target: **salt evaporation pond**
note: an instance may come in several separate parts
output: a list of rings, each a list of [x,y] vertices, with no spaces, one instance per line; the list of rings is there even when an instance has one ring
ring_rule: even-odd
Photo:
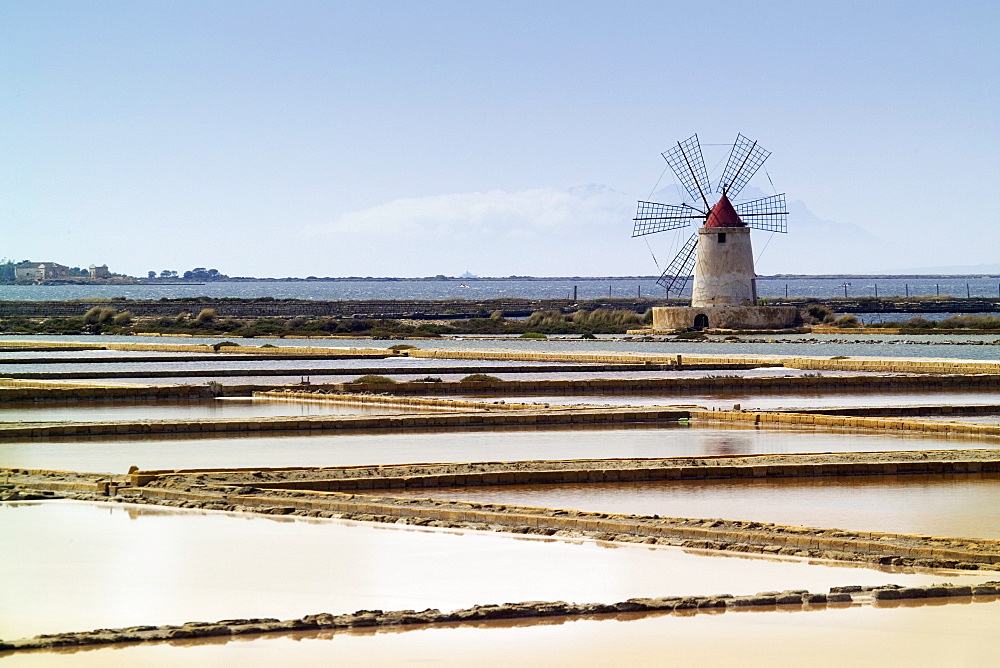
[[[949,580],[968,584],[989,579],[985,574],[894,572],[856,565],[810,564],[802,560],[737,557],[663,547],[519,537],[507,534],[418,529],[385,525],[122,505],[58,502],[0,504],[0,519],[9,548],[0,552],[0,587],[4,593],[0,617],[0,637],[11,639],[39,634],[147,624],[167,624],[248,617],[292,618],[319,612],[347,612],[359,609],[453,609],[477,604],[539,600],[614,602],[640,596],[730,594],[798,588],[825,592],[831,585],[895,583],[916,586]]]
[[[802,612],[727,612],[719,614],[649,615],[622,614],[589,619],[551,618],[540,620],[506,620],[469,625],[426,628],[302,632],[285,636],[224,637],[125,647],[95,647],[13,655],[4,659],[5,666],[79,666],[136,665],[171,668],[179,664],[220,666],[238,664],[297,666],[342,665],[377,668],[411,664],[450,667],[480,666],[485,668],[573,666],[606,666],[721,665],[740,666],[801,665],[836,668],[849,664],[876,666],[989,666],[996,662],[996,630],[1000,624],[1000,601],[982,602],[924,600],[894,605],[891,609],[868,607],[833,608]]]
[[[768,377],[775,376],[800,376],[813,373],[809,371],[777,367],[734,371],[660,371],[656,370],[624,371],[598,371],[586,370],[586,365],[579,365],[578,370],[539,373],[506,371],[490,367],[482,370],[488,374],[507,381],[619,379],[675,378],[700,378],[708,376]],[[335,374],[309,373],[305,370],[295,375],[213,375],[208,369],[203,376],[143,376],[101,377],[93,382],[112,382],[116,384],[167,385],[204,385],[210,382],[215,382],[225,385],[291,385],[307,379],[314,385],[350,382],[359,377],[358,373],[339,373]],[[445,381],[459,381],[469,375],[469,371],[450,373],[436,369],[437,365],[432,363],[425,366],[436,368],[432,372],[405,373],[381,372],[377,375],[383,375],[397,381],[417,381],[430,375]],[[827,376],[850,375],[882,375],[877,373],[839,372],[824,372]]]
[[[939,391],[915,392],[881,392],[874,395],[871,391],[851,392],[836,389],[798,392],[778,391],[748,391],[672,393],[605,394],[513,395],[510,400],[558,405],[591,404],[619,406],[684,405],[695,405],[711,408],[731,409],[737,403],[745,410],[771,410],[781,408],[820,408],[850,406],[887,406],[1000,404],[1000,394],[993,388],[980,391],[964,389],[955,392]],[[482,400],[496,396],[463,395],[453,397],[457,399]]]
[[[844,356],[867,358],[939,358],[975,360],[1000,360],[1000,335],[883,335],[803,334],[767,336],[772,342],[725,341],[716,337],[707,342],[666,340],[656,341],[601,337],[597,340],[582,340],[577,337],[552,337],[546,340],[468,336],[435,340],[395,340],[393,344],[407,344],[430,350],[495,350],[517,352],[571,352],[597,354],[612,353],[725,355]],[[193,344],[209,345],[223,341],[225,337],[194,337],[174,338],[102,335],[31,335],[29,339],[15,335],[0,335],[0,345],[6,340],[97,344],[112,343]],[[295,347],[368,348],[379,342],[368,339],[278,339],[266,339],[268,344],[280,347]],[[265,339],[249,339],[250,345],[257,345]]]
[[[701,518],[718,518],[863,531],[911,533],[939,536],[1000,539],[1000,474],[944,475],[846,477],[816,479],[661,481],[618,483],[562,484],[410,490],[391,490],[393,496],[422,497],[581,510],[599,512]]]
[[[496,430],[426,431],[413,432],[296,434],[259,436],[195,437],[188,435],[139,439],[128,437],[96,437],[85,439],[0,442],[0,467],[124,473],[134,464],[142,469],[168,469],[242,467],[328,466],[553,459],[629,458],[792,453],[955,449],[994,447],[994,441],[984,442],[972,439],[862,433],[833,433],[810,429],[725,428],[675,425],[626,429],[607,427],[578,428],[512,428]]]
[[[247,398],[221,398],[202,400],[167,400],[155,402],[125,402],[39,403],[10,406],[0,405],[0,422],[30,421],[35,422],[66,421],[79,421],[83,422],[120,420],[224,418],[369,414],[393,414],[433,410],[426,407],[413,407],[389,405],[333,403],[301,401],[267,400]]]

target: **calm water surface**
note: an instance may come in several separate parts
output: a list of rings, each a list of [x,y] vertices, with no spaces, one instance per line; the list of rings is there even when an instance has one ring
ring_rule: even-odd
[[[460,278],[424,281],[401,278],[385,280],[275,282],[271,281],[217,282],[189,285],[152,284],[134,285],[0,286],[0,300],[61,300],[122,297],[129,299],[194,298],[202,296],[248,298],[265,297],[322,300],[405,299],[484,299],[508,297],[571,299],[575,286],[578,299],[596,299],[610,296],[632,298],[639,296],[660,299],[665,293],[656,283],[657,277],[626,277],[622,278],[541,278],[533,280]],[[959,297],[997,297],[1000,292],[1000,278],[975,276],[898,278],[886,276],[877,278],[780,278],[758,277],[757,286],[760,297],[841,297],[845,295],[844,282],[848,283],[847,297],[865,296],[948,295]]]
[[[732,612],[686,616],[663,615],[637,618],[627,615],[586,620],[555,618],[545,620],[493,622],[480,625],[391,631],[311,632],[291,636],[180,641],[168,644],[15,655],[3,660],[11,666],[87,666],[132,665],[173,667],[180,663],[217,666],[241,664],[301,666],[336,665],[367,667],[426,665],[449,667],[570,666],[791,666],[804,664],[826,668],[841,668],[846,664],[861,666],[987,666],[995,664],[998,645],[996,630],[1000,624],[1000,602],[901,605],[893,608],[857,607],[799,612]]]
[[[219,398],[206,400],[120,403],[100,402],[73,404],[49,404],[23,405],[10,407],[0,403],[0,422],[31,421],[37,422],[60,421],[83,421],[221,418],[366,414],[394,414],[412,412],[427,412],[423,407],[359,405],[313,402],[302,402],[240,398]]]
[[[748,391],[740,392],[666,394],[647,393],[637,394],[571,395],[517,395],[517,401],[545,403],[556,405],[595,404],[615,406],[688,405],[729,409],[738,403],[744,409],[811,408],[822,407],[942,405],[1000,404],[1000,393],[993,389],[979,391],[964,390],[953,392],[934,391],[873,394],[869,391],[845,392],[840,390],[804,392],[797,393]],[[972,421],[987,421],[993,419],[989,416],[968,416]],[[947,416],[940,419],[966,419],[960,416]],[[487,398],[470,395],[462,398],[479,399]]]
[[[477,604],[532,600],[615,601],[637,596],[736,593],[801,588],[819,591],[841,584],[927,584],[949,578],[966,582],[984,581],[985,576],[906,574],[866,568],[812,565],[800,560],[774,560],[711,555],[670,548],[525,538],[487,532],[432,531],[329,520],[278,519],[240,514],[70,502],[0,504],[0,517],[6,538],[19,549],[0,551],[0,585],[5,593],[0,614],[0,638],[17,638],[48,632],[245,617],[289,618],[326,611],[335,613],[366,609],[453,609]]]
[[[785,453],[954,449],[995,447],[995,441],[873,434],[846,434],[799,430],[733,429],[677,425],[657,428],[527,429],[492,431],[463,431],[406,433],[300,434],[214,438],[192,438],[185,436],[141,440],[97,437],[91,440],[0,442],[0,466],[9,467],[125,473],[132,464],[142,469],[244,467],[324,466],[513,460],[654,457]]]
[[[524,340],[513,338],[499,340],[470,337],[428,340],[394,341],[390,343],[406,343],[425,349],[446,349],[465,350],[504,349],[514,351],[560,351],[589,353],[602,352],[624,353],[750,355],[884,357],[924,357],[991,360],[1000,359],[1000,335],[898,335],[818,335],[804,334],[755,337],[772,339],[773,343],[727,342],[718,337],[709,342],[644,341],[601,338],[589,340],[567,337],[554,337],[547,340]],[[29,336],[0,335],[0,340],[108,343],[211,344],[225,340],[220,337],[199,338],[130,337],[76,335],[60,336],[33,335]],[[251,343],[258,346],[261,341],[280,347],[320,346],[365,348],[380,345],[387,347],[388,343],[363,339],[251,339]],[[814,338],[818,343],[804,343]]]
[[[511,486],[480,488],[443,488],[431,490],[392,490],[392,496],[432,496],[437,498],[633,514],[762,521],[791,525],[976,538],[1000,539],[1000,473],[971,476],[943,476],[851,477],[814,480],[736,481],[725,480]]]

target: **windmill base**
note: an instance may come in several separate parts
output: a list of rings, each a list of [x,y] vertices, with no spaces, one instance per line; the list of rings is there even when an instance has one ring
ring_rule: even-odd
[[[708,306],[704,307],[653,307],[653,332],[662,332],[695,329],[771,330],[795,327],[801,321],[798,308],[790,306]]]

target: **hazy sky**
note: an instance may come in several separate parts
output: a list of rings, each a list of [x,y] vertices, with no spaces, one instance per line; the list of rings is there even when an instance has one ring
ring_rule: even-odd
[[[635,200],[649,197],[665,165],[659,153],[697,131],[704,144],[731,142],[740,131],[774,152],[765,165],[778,191],[799,202],[786,235],[754,237],[760,273],[862,271],[1000,262],[1000,219],[994,199],[1000,183],[1000,40],[1000,2],[980,2],[502,2],[88,1],[5,0],[0,8],[0,256],[77,265],[108,263],[112,270],[131,274],[205,266],[233,275],[302,276],[478,274],[589,275],[651,274],[669,258],[673,238],[630,239]]]

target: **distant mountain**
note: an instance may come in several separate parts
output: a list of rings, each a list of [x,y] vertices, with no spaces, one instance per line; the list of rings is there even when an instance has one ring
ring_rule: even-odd
[[[900,249],[860,227],[851,223],[841,223],[819,218],[801,200],[788,201],[788,232],[784,234],[753,231],[753,244],[757,273],[765,275],[775,273],[813,275],[822,274],[885,273],[892,268],[891,261],[899,256]],[[680,201],[675,185],[670,185],[655,193],[653,201]],[[739,201],[752,200],[769,195],[752,186],[748,186],[740,194]],[[890,273],[904,273],[894,270]]]

